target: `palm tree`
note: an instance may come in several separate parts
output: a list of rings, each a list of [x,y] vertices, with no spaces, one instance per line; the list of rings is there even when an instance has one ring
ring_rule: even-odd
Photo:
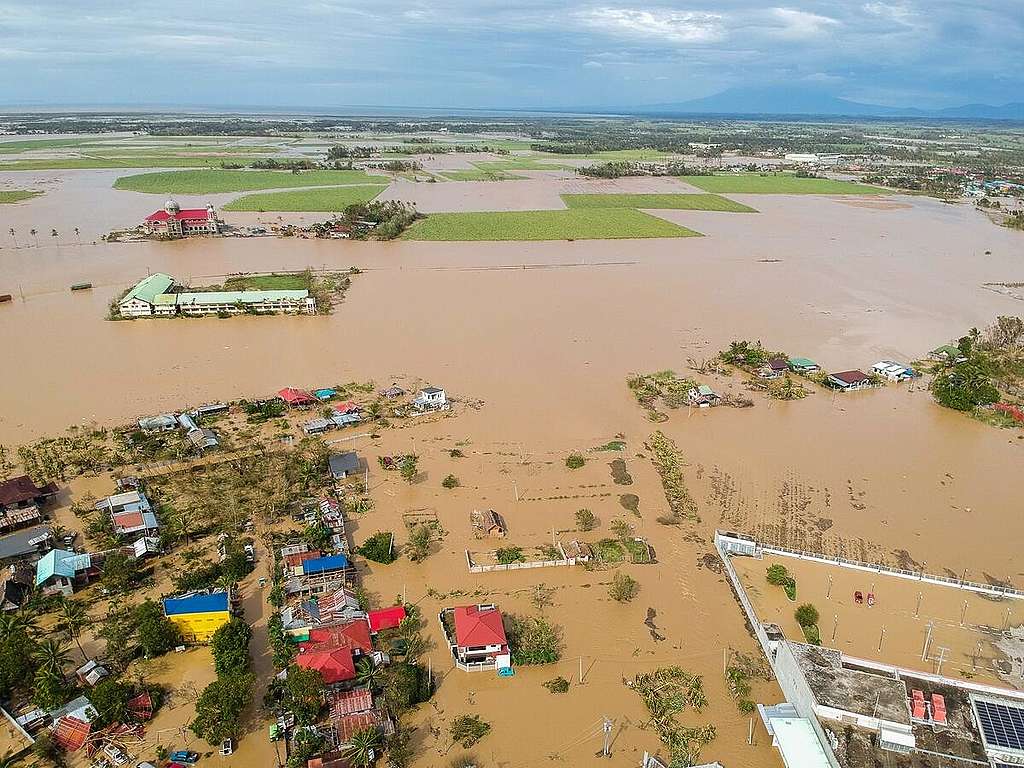
[[[81,631],[89,622],[84,606],[80,602],[70,599],[61,599],[59,607],[57,627],[70,638],[74,640],[84,660],[88,659],[80,642]]]
[[[18,246],[19,248],[18,243],[16,237],[16,230],[13,228],[9,228],[9,234],[10,236],[14,241],[16,249]]]
[[[39,644],[33,656],[37,666],[37,670],[56,679],[63,681],[65,679],[63,669],[68,660],[67,650],[64,646],[63,641],[48,639]]]
[[[344,755],[352,764],[361,768],[366,768],[372,764],[375,758],[375,751],[380,742],[379,732],[373,727],[368,727],[354,734],[342,750]]]
[[[38,233],[36,229],[32,228],[31,230],[30,228],[30,234],[33,238],[35,242],[36,247],[38,247],[38,236],[37,238]]]
[[[76,228],[75,226],[74,231],[78,245],[81,245],[80,234],[80,230],[77,226]]]
[[[380,681],[383,667],[374,664],[372,660],[368,658],[364,658],[357,663],[356,678],[358,683],[372,689]]]

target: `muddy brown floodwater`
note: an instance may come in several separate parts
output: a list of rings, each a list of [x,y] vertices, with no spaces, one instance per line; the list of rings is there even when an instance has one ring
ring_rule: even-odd
[[[357,243],[268,239],[89,245],[101,231],[139,219],[162,199],[109,190],[113,172],[43,174],[52,191],[23,205],[0,207],[0,293],[14,293],[15,302],[1,307],[0,443],[15,445],[79,422],[119,423],[167,408],[340,381],[418,376],[481,408],[458,408],[452,418],[387,432],[379,442],[355,445],[369,456],[413,446],[422,457],[427,479],[411,487],[392,478],[372,478],[376,510],[355,524],[357,538],[380,529],[400,530],[403,511],[434,508],[449,534],[426,563],[371,567],[365,584],[384,603],[405,588],[431,622],[432,660],[442,682],[437,699],[416,713],[418,766],[444,765],[456,754],[431,733],[462,712],[479,711],[495,728],[475,752],[482,765],[512,768],[563,759],[587,764],[601,742],[591,731],[604,715],[617,722],[613,765],[636,765],[641,751],[658,747],[638,699],[621,680],[668,663],[704,674],[712,706],[692,723],[715,722],[719,735],[703,755],[732,766],[780,765],[764,733],[747,747],[747,719],[726,696],[721,671],[723,646],[754,650],[728,587],[706,557],[714,527],[729,527],[801,547],[894,564],[908,563],[1021,585],[1021,433],[994,429],[934,406],[927,391],[902,386],[838,397],[820,391],[800,402],[771,404],[757,396],[754,409],[674,410],[661,428],[678,443],[703,522],[676,529],[657,525],[666,503],[642,443],[654,429],[625,387],[626,376],[707,359],[734,338],[751,338],[836,368],[867,367],[880,358],[910,360],[999,314],[1021,314],[1019,301],[981,288],[984,282],[1023,281],[1024,238],[963,207],[903,196],[856,206],[850,198],[734,195],[761,212],[755,215],[676,211],[658,214],[704,233],[705,238],[601,242],[487,243]],[[110,298],[151,270],[196,282],[233,272],[306,267],[363,268],[343,304],[330,317],[104,322]],[[465,565],[470,510],[494,506],[510,521],[510,543],[535,546],[572,527],[575,509],[590,506],[602,521],[601,536],[617,515],[632,521],[657,551],[657,565],[628,567],[642,588],[635,602],[620,606],[606,597],[610,573],[561,568],[470,576]],[[539,581],[557,589],[548,615],[564,629],[566,659],[555,668],[520,669],[512,680],[450,671],[434,618],[442,605],[484,597],[513,612],[530,612],[530,595]],[[416,185],[423,209],[526,207],[514,189],[539,190],[536,207],[555,207],[564,178],[472,186]],[[574,474],[563,467],[566,454],[603,444],[621,432],[632,486],[615,486],[603,452]],[[30,227],[61,230],[60,247],[24,245]],[[555,697],[540,685],[558,673],[574,682],[568,694]],[[617,497],[627,491],[639,496],[639,519],[622,508]],[[456,466],[446,450],[464,440],[468,457]],[[739,379],[711,379],[716,388],[743,392]],[[448,493],[438,484],[451,471],[464,486]],[[441,594],[460,589],[466,596],[444,600],[426,596],[428,587]],[[86,279],[94,291],[71,294],[67,286]],[[16,227],[24,247],[12,249],[7,228]],[[758,698],[774,702],[779,692],[763,685]],[[82,229],[82,246],[64,232],[75,225]],[[574,684],[582,655],[587,682]],[[656,632],[643,624],[653,607]],[[183,206],[207,198],[182,196]]]

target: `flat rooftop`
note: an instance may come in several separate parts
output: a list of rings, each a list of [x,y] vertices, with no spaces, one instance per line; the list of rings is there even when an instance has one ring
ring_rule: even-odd
[[[876,717],[893,722],[910,725],[910,718],[905,684],[899,680],[881,673],[877,674],[843,665],[840,651],[823,647],[791,642],[790,646],[818,704],[871,717]]]

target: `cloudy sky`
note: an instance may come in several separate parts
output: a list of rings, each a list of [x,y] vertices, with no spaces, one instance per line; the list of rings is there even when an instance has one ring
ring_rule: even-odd
[[[737,86],[780,85],[823,90],[842,98],[896,106],[942,107],[969,102],[1005,103],[1024,99],[1024,0],[794,0],[777,5],[739,0],[658,3],[629,0],[407,0],[167,0],[0,0],[0,103],[318,106],[371,105],[462,107],[570,107],[584,105],[637,105],[683,101]]]

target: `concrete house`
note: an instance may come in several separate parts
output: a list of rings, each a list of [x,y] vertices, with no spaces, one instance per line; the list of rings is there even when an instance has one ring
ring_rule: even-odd
[[[164,613],[179,629],[186,642],[199,643],[208,642],[218,628],[230,620],[230,600],[228,592],[222,590],[205,593],[194,593],[162,599]]]
[[[161,273],[154,273],[136,284],[118,303],[119,314],[123,317],[139,317],[152,316],[155,312],[158,297],[165,294],[174,284],[174,279],[168,275]]]
[[[442,623],[457,665],[464,670],[497,668],[510,666],[509,647],[501,613],[494,605],[486,604],[458,606],[442,613]]]
[[[417,410],[423,412],[434,410],[446,410],[449,406],[444,388],[429,386],[420,390],[417,396],[413,402],[413,407]]]

